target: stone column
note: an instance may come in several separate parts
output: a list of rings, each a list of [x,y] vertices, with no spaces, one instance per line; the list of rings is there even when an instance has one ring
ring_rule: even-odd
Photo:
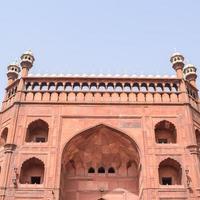
[[[11,167],[11,163],[13,152],[15,151],[16,147],[16,145],[14,144],[6,144],[4,147],[4,151],[5,155],[4,160],[4,165],[2,173],[5,175],[1,177],[4,177],[2,185],[3,185],[3,190],[1,195],[2,195],[0,199],[3,200],[10,200],[14,199],[14,190],[13,192],[14,187],[16,187],[17,182],[17,178],[15,178],[12,180],[8,179],[13,177],[10,176],[12,168]],[[13,184],[13,187],[11,187],[11,180]]]

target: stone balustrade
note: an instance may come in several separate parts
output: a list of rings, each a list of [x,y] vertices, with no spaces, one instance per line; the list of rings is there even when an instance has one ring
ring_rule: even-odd
[[[14,96],[15,96],[15,95],[17,92],[17,88],[19,83],[19,79],[17,80],[6,88],[6,99],[8,99]]]
[[[192,85],[187,82],[186,83],[187,93],[189,98],[189,102],[193,108],[194,107],[196,110],[200,110],[200,106],[198,94],[198,89]]]
[[[37,77],[34,76],[23,78],[23,87],[22,91],[17,89],[20,80],[15,81],[12,85],[7,88],[7,93],[5,101],[3,103],[3,109],[5,109],[11,105],[16,101],[25,102],[44,102],[77,103],[126,103],[179,103],[184,102],[184,92],[180,90],[181,79],[170,77],[151,77],[153,78],[145,77],[97,77],[82,76],[60,77]],[[187,92],[192,106],[198,109],[198,93],[196,89],[189,84],[186,84],[187,88]],[[20,98],[16,99],[16,93],[20,92]]]

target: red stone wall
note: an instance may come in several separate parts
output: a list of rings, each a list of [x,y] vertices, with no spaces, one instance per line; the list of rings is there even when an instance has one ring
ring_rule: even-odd
[[[141,163],[141,167],[139,199],[165,199],[170,197],[170,199],[198,199],[199,194],[198,189],[200,185],[198,156],[195,152],[191,153],[190,145],[196,145],[196,141],[192,115],[192,109],[186,105],[90,105],[66,105],[48,104],[44,105],[32,104],[23,104],[21,105],[16,105],[1,114],[1,131],[5,127],[9,128],[7,143],[13,143],[17,145],[16,150],[11,153],[4,153],[5,149],[1,147],[0,157],[1,175],[0,182],[2,199],[28,199],[32,198],[43,199],[58,199],[59,195],[61,164],[62,153],[65,146],[74,136],[88,129],[101,124],[111,127],[126,134],[134,140],[139,148]],[[44,183],[40,185],[32,185],[20,184],[17,177],[23,162],[32,157],[40,159],[45,165]],[[182,170],[182,181],[181,185],[175,185],[167,186],[159,184],[159,175],[158,171],[159,163],[167,158],[171,158],[180,163]],[[33,121],[41,118],[49,124],[48,143],[29,143],[25,142],[26,133],[28,125]],[[162,120],[167,120],[175,125],[177,132],[177,143],[163,144],[157,144],[155,141],[155,125]],[[81,192],[77,198],[81,200],[87,198],[92,199],[92,193],[88,196]],[[107,194],[107,199],[124,199],[119,196],[114,196],[118,194]],[[186,169],[188,169],[192,181],[188,187],[187,182]],[[13,183],[15,176],[17,183],[16,189]],[[17,167],[17,175],[13,170]],[[196,121],[197,127],[200,121]],[[6,186],[6,190],[2,189]]]

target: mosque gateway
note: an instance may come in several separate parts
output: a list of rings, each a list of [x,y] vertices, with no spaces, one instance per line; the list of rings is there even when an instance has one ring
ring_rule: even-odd
[[[196,82],[197,75],[195,66],[191,64],[184,65],[184,57],[179,53],[174,53],[170,60],[177,75],[171,77],[165,76],[91,75],[31,75],[28,71],[32,68],[35,58],[30,50],[21,55],[20,67],[17,63],[9,64],[7,73],[8,81],[0,114],[0,200],[179,200],[200,199],[200,156],[199,152],[200,142],[200,104]]]

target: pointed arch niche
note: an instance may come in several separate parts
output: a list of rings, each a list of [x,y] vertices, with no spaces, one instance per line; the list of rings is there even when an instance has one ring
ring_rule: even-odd
[[[128,200],[134,200],[138,199],[139,189],[140,167],[140,159],[138,147],[132,139],[125,134],[113,128],[103,125],[99,125],[82,132],[71,139],[66,145],[63,151],[62,158],[60,185],[60,200],[69,200],[76,199],[77,191],[78,191],[79,200],[90,199],[106,199],[106,196],[101,196],[100,190],[102,189],[106,190],[107,195],[112,195],[112,193],[115,189],[124,191],[128,193]],[[119,198],[123,198],[120,195]]]
[[[156,124],[155,129],[155,135],[156,143],[162,144],[177,143],[177,133],[176,128],[174,124],[166,120],[163,120]]]
[[[48,137],[49,127],[48,123],[43,120],[39,119],[34,121],[29,124],[26,132],[26,136],[25,141],[28,142],[34,142],[39,143],[39,142],[43,143],[48,141]]]
[[[43,161],[40,160],[40,159],[33,157],[23,162],[20,173],[20,177],[19,182],[22,184],[42,184],[44,180],[44,171],[45,169]]]
[[[182,169],[180,163],[175,160],[171,158],[168,158],[164,160],[159,164],[159,179],[160,185],[181,185],[182,179]]]

